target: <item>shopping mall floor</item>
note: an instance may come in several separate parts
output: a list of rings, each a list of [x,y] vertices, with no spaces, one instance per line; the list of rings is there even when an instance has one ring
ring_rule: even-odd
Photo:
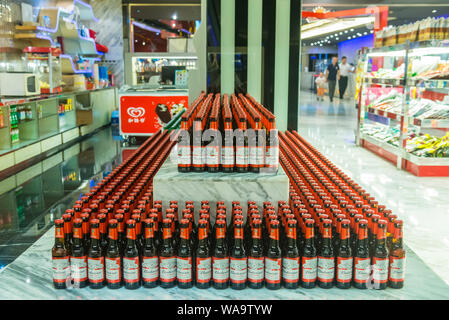
[[[275,293],[269,290],[259,290],[254,295],[229,289],[222,291],[193,289],[187,294],[172,288],[167,291],[163,289],[137,290],[126,298],[145,299],[267,299],[418,299],[449,299],[449,238],[445,221],[449,215],[449,209],[445,195],[449,194],[449,180],[445,178],[419,178],[397,169],[394,165],[355,145],[356,110],[351,99],[318,102],[312,92],[301,92],[299,133],[377,199],[404,220],[404,234],[408,258],[405,287],[401,290],[388,289],[381,293],[377,290],[368,290],[315,289],[279,290]],[[129,149],[119,139],[116,128],[112,127],[103,130],[42,162],[36,164],[0,182],[0,269],[0,287],[8,289],[0,293],[0,299],[76,299],[115,298],[111,292],[118,295],[121,291],[102,289],[100,297],[90,289],[79,289],[70,295],[52,288],[51,272],[35,267],[40,263],[48,265],[53,234],[51,227],[55,218],[60,216],[64,210],[121,161],[121,155],[124,149]],[[29,289],[21,288],[26,283]]]

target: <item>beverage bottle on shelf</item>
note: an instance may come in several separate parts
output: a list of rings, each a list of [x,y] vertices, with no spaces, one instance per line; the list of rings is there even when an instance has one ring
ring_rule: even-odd
[[[373,285],[374,289],[386,289],[388,280],[389,260],[389,252],[387,248],[386,241],[386,230],[387,222],[382,220],[378,222],[377,233],[374,250],[372,261],[373,271]]]
[[[95,289],[99,289],[104,286],[105,278],[105,274],[104,253],[100,245],[100,240],[99,223],[100,223],[98,219],[91,219],[91,230],[90,239],[91,237],[90,247],[88,253],[88,276],[90,288]]]
[[[193,285],[193,276],[192,251],[190,239],[189,224],[189,220],[185,219],[182,219],[180,225],[180,239],[179,246],[177,252],[177,273],[178,287],[186,289],[187,288],[191,288]]]
[[[392,288],[398,289],[402,288],[404,284],[406,253],[403,247],[403,224],[402,220],[395,220],[394,225],[394,233],[390,252],[389,275],[389,279],[388,286]]]
[[[142,246],[143,248],[142,230],[141,217],[140,212],[139,214],[133,213],[134,214],[130,217],[135,221],[136,237],[136,245],[139,252],[141,252]]]
[[[157,248],[159,248],[161,244],[161,240],[162,238],[160,234],[160,228],[157,211],[156,209],[151,209],[151,214],[150,212],[149,218],[153,220],[154,228],[154,241]]]
[[[254,219],[253,223],[251,235],[251,245],[249,249],[248,260],[248,287],[255,289],[262,288],[264,283],[264,250],[262,240],[262,230],[261,225],[262,223],[260,219]]]
[[[215,289],[224,289],[228,287],[229,277],[229,258],[228,249],[226,241],[226,221],[221,219],[216,221],[215,226],[215,240],[212,259],[212,284]]]
[[[118,244],[121,256],[122,254],[123,256],[123,252],[125,240],[125,229],[124,218],[123,214],[119,214],[121,213],[115,215],[115,219],[117,222]],[[119,211],[121,210],[116,210]]]
[[[336,286],[341,289],[345,289],[350,288],[351,284],[353,267],[353,260],[351,247],[349,242],[350,234],[350,220],[344,219],[341,223],[341,229],[339,246],[336,253]]]
[[[394,230],[394,221],[398,218],[397,215],[391,214],[388,216],[387,233],[387,248],[390,249],[391,249],[392,242]]]
[[[90,218],[88,213],[83,213],[81,214],[82,224],[83,239],[84,251],[87,253],[89,249],[90,245],[90,227],[89,218]]]
[[[145,238],[143,247],[142,252],[142,283],[145,288],[153,288],[158,285],[159,275],[159,258],[158,249],[155,242],[154,235],[154,221],[151,219],[146,219],[143,221],[144,225],[144,233]]]
[[[206,289],[210,287],[211,277],[212,277],[211,258],[210,252],[207,239],[207,221],[200,218],[198,228],[198,244],[196,250],[196,287],[200,289]]]
[[[123,275],[124,285],[126,289],[136,289],[140,287],[140,254],[137,247],[136,242],[136,228],[135,230],[136,222],[131,219],[127,221],[127,238],[126,245],[124,250],[123,259]]]
[[[267,247],[267,251],[265,259],[265,279],[266,287],[273,290],[280,289],[281,285],[281,272],[282,256],[282,252],[279,241],[279,221],[274,219],[270,221],[269,232],[269,242]]]
[[[62,215],[62,217],[64,225],[64,241],[65,247],[68,251],[68,254],[70,257],[72,244],[73,242],[72,223],[72,215],[67,213]]]
[[[163,238],[160,249],[160,258],[159,262],[160,274],[160,279],[161,287],[166,288],[170,288],[176,286],[176,276],[177,272],[176,267],[176,253],[173,247],[171,223],[171,219],[163,219]]]
[[[55,219],[55,240],[54,245],[52,249],[52,262],[53,282],[55,289],[64,289],[67,287],[67,283],[70,279],[70,254],[65,243],[64,238],[64,231],[65,221],[62,219]]]
[[[187,119],[182,118],[181,123],[181,133],[178,139],[178,172],[189,172],[191,168],[192,159],[191,158],[192,154],[191,153],[191,142],[190,135],[188,129],[188,123]]]
[[[230,252],[230,288],[240,290],[246,288],[247,274],[247,258],[244,243],[243,220],[237,220],[234,224],[234,239],[232,248]]]
[[[100,247],[103,253],[105,253],[107,248],[108,243],[107,236],[107,231],[106,214],[102,213],[101,212],[98,216],[99,223],[100,239]]]
[[[73,226],[73,233],[74,239],[72,249],[72,254],[70,259],[71,265],[71,275],[73,283],[76,288],[84,288],[87,284],[88,280],[87,269],[87,257],[84,245],[83,238],[83,234],[82,227],[83,221],[80,219],[75,219]]]
[[[355,248],[354,253],[354,269],[353,284],[355,288],[362,289],[366,289],[370,281],[371,265],[371,261],[369,252],[368,237],[368,232],[367,227],[368,221],[364,219],[360,219],[358,223],[358,237]]]
[[[287,219],[287,229],[286,238],[287,238],[282,261],[282,276],[283,282],[285,287],[289,289],[296,289],[299,284],[299,261],[300,257],[296,241],[296,227],[297,223],[295,219]]]
[[[322,229],[321,231],[322,235],[322,239],[321,244],[318,251],[318,268],[317,272],[318,282],[319,287],[326,289],[334,287],[333,286],[335,275],[335,263],[334,252],[333,247],[331,242],[332,236],[332,221],[329,219],[324,219]]]
[[[118,234],[117,227],[118,223],[116,219],[110,219],[109,222],[109,231],[108,233],[109,241],[106,253],[105,261],[106,279],[107,287],[110,289],[117,289],[121,287],[122,273],[122,265],[121,260],[120,247],[118,241]]]
[[[317,276],[317,251],[315,246],[314,235],[314,220],[310,219],[307,219],[304,224],[305,226],[305,230],[304,243],[302,248],[301,257],[301,284],[303,288],[314,288],[316,284]]]

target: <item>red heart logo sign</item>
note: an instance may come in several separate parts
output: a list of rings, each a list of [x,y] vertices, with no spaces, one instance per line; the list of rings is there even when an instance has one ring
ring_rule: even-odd
[[[143,116],[145,113],[145,109],[142,107],[129,107],[127,110],[128,115],[134,118],[138,118]]]

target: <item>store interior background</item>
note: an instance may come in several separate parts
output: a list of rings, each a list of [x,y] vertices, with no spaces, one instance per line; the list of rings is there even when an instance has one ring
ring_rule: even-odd
[[[280,129],[296,129],[316,147],[383,203],[403,217],[406,224],[406,244],[449,286],[447,265],[449,254],[449,238],[445,227],[449,212],[445,195],[449,194],[448,178],[419,178],[400,170],[390,163],[355,145],[354,131],[357,124],[355,102],[355,73],[350,79],[344,100],[316,102],[314,76],[325,68],[333,56],[348,56],[348,63],[357,64],[357,50],[373,45],[373,22],[336,21],[335,23],[355,23],[336,32],[318,32],[313,36],[305,37],[307,26],[311,21],[301,17],[301,11],[311,11],[321,6],[327,10],[336,11],[371,7],[377,5],[388,5],[388,25],[401,25],[429,17],[449,17],[449,4],[445,1],[433,1],[434,6],[414,1],[358,1],[334,0],[323,2],[310,0],[285,2],[285,9],[298,8],[286,23],[276,18],[276,0],[258,0],[235,1],[235,12],[223,12],[223,0],[173,0],[168,2],[160,0],[88,0],[98,20],[92,27],[97,33],[97,39],[110,49],[103,61],[115,78],[115,88],[136,84],[132,72],[133,58],[156,53],[169,54],[167,35],[185,39],[186,53],[195,54],[195,68],[190,69],[189,94],[190,102],[203,90],[210,92],[249,92],[275,113],[279,121]],[[121,160],[125,151],[133,148],[123,142],[116,125],[113,124],[74,144],[70,148],[57,151],[49,158],[35,162],[29,168],[6,175],[0,171],[0,270],[13,261],[49,229],[57,217],[86,190],[108,174]],[[64,5],[74,1],[40,0],[0,0],[0,9],[10,14],[11,22],[20,19],[20,2],[26,2],[36,7]],[[275,52],[281,48],[290,59],[279,62]],[[249,36],[255,25],[261,32],[259,41],[254,42],[254,36]],[[12,25],[3,21],[0,29],[7,33]],[[257,9],[261,19],[251,15],[252,9]],[[7,39],[0,38],[0,47],[7,45]],[[233,67],[223,69],[222,59]],[[294,25],[301,25],[301,29],[291,32]],[[231,15],[234,25],[226,24]]]

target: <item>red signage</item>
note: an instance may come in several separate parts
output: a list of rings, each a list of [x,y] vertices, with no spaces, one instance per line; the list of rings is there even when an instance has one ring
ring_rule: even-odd
[[[143,96],[132,95],[128,96],[120,96],[120,129],[122,134],[139,135],[152,134],[156,132],[166,125],[179,110],[188,106],[188,96]]]

